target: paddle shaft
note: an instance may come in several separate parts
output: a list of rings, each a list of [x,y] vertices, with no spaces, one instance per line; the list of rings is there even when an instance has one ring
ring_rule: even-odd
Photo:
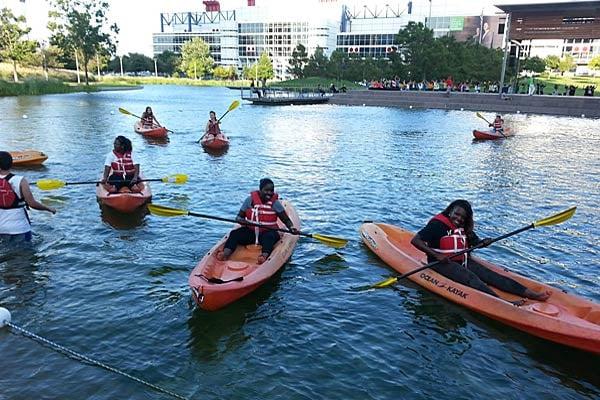
[[[217,220],[219,221],[235,223],[248,226],[254,226],[259,227],[270,230],[278,231],[286,233],[295,234],[289,230],[278,228],[273,228],[263,225],[255,223],[249,222],[245,222],[241,223],[240,221],[233,219],[226,218],[204,214],[188,211],[188,215],[203,218]],[[312,235],[307,233],[299,232],[298,235],[308,237],[313,237]]]
[[[526,226],[492,239],[488,244],[488,246],[495,242],[499,241],[522,232],[530,229],[535,227],[534,223]],[[401,275],[396,278],[398,282],[398,280],[403,279],[423,270],[429,268],[438,264],[443,261],[434,261]],[[469,253],[476,249],[484,247],[480,242],[480,244],[461,251],[455,253],[450,257],[443,259],[448,261],[448,258],[458,256],[467,253]]]
[[[65,186],[72,185],[94,184],[99,184],[103,182],[101,181],[84,181],[80,182],[65,182]],[[158,178],[154,179],[142,179],[137,181],[145,181],[143,182],[152,181],[161,181],[162,183],[162,179]],[[122,182],[131,182],[131,180],[125,180]],[[109,183],[108,181],[105,183]]]

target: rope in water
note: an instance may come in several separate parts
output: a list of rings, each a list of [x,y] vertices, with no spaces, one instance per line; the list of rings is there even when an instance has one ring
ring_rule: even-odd
[[[39,342],[49,345],[58,351],[73,357],[105,369],[114,373],[118,374],[149,387],[157,391],[161,392],[178,399],[187,400],[187,398],[168,390],[131,375],[116,368],[90,358],[82,354],[76,352],[42,337],[36,334],[26,330],[10,322],[6,322],[6,325],[22,334],[23,335]]]

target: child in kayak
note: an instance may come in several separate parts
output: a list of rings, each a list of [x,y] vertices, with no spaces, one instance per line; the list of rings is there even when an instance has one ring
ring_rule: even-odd
[[[106,157],[104,166],[103,177],[101,182],[109,193],[126,192],[140,192],[141,190],[138,184],[140,171],[139,164],[134,161],[131,141],[127,138],[123,136],[117,136],[114,141],[114,149]]]
[[[148,106],[142,114],[141,119],[142,127],[147,128],[161,127],[161,126],[157,119],[156,119],[150,106]]]
[[[217,120],[215,111],[209,111],[209,119],[205,128],[205,132],[201,139],[208,138],[213,140],[218,137],[224,137],[220,129],[220,121]]]
[[[259,185],[259,190],[251,192],[242,205],[236,219],[243,226],[231,232],[224,246],[223,251],[219,251],[216,256],[218,260],[223,261],[227,259],[231,255],[238,245],[260,244],[263,249],[257,261],[261,265],[269,256],[272,251],[274,246],[280,239],[278,231],[266,228],[269,227],[277,228],[277,219],[279,218],[294,235],[300,233],[293,225],[282,204],[278,200],[278,194],[274,192],[274,184],[271,179],[265,178],[260,180]],[[261,227],[246,225],[248,222],[261,225]]]
[[[504,127],[504,121],[501,116],[500,114],[497,114],[493,122],[489,124],[489,127],[493,127],[495,133],[496,132],[503,133]]]
[[[497,297],[499,297],[497,293],[487,285],[494,286],[503,291],[539,301],[545,301],[550,297],[551,291],[537,292],[530,289],[510,278],[497,273],[478,263],[465,254],[454,257],[447,256],[471,246],[485,247],[490,244],[491,239],[487,238],[482,240],[474,232],[473,212],[470,203],[465,200],[455,200],[443,211],[431,219],[427,225],[416,234],[410,244],[427,254],[428,262],[440,262],[431,268],[449,279]],[[523,299],[512,304],[522,305]]]

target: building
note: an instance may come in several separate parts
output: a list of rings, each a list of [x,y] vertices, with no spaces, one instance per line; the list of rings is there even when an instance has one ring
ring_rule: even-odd
[[[490,47],[501,47],[504,39],[505,16],[493,15],[495,9],[489,1],[484,0],[475,5],[465,5],[458,7],[450,0],[417,0],[378,4],[372,1],[367,5],[357,0],[305,0],[292,1],[246,0],[243,5],[223,12],[219,1],[204,1],[205,11],[161,14],[161,32],[153,34],[153,50],[154,56],[166,50],[179,52],[183,43],[194,37],[200,37],[209,44],[212,57],[218,65],[235,66],[240,73],[244,67],[255,63],[264,51],[272,60],[276,77],[288,78],[289,60],[295,47],[302,43],[310,56],[320,46],[328,57],[334,50],[339,49],[353,56],[383,58],[397,50],[394,44],[396,34],[411,21],[420,22],[433,29],[435,36],[451,35],[460,40],[472,40]]]

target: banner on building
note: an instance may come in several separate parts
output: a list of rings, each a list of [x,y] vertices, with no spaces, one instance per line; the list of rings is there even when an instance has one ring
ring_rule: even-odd
[[[502,45],[504,24],[500,25],[500,18],[497,16],[468,16],[466,17],[451,17],[449,27],[450,35],[459,41],[464,41],[473,40],[477,43],[489,48],[500,48]]]

